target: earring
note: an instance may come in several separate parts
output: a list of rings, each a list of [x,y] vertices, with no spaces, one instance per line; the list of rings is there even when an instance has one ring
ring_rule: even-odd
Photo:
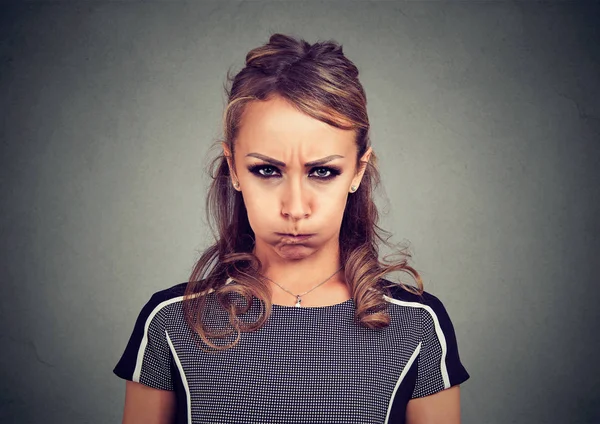
[[[239,187],[239,182],[237,181],[233,183],[234,186],[237,190]]]
[[[357,188],[356,186],[351,186],[351,192],[355,192]]]

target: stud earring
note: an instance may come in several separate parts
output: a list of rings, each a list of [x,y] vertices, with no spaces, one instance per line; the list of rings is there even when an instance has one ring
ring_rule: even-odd
[[[351,192],[355,192],[357,188],[356,186],[351,186]]]
[[[239,181],[238,183],[237,181],[233,183],[234,186],[237,190],[239,187]]]

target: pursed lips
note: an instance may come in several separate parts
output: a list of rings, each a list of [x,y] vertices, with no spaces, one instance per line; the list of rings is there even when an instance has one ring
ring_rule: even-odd
[[[296,241],[304,240],[309,238],[313,236],[313,234],[301,234],[293,235],[295,234],[276,233],[279,235],[285,238]]]

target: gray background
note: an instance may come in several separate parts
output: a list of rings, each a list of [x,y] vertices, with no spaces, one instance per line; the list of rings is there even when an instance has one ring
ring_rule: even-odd
[[[225,100],[222,87],[227,68],[241,69],[246,51],[267,41],[270,32],[286,32],[313,41],[332,38],[342,43],[347,56],[357,64],[367,93],[374,149],[380,155],[384,189],[377,201],[384,213],[383,226],[395,233],[396,242],[410,242],[413,264],[422,275],[426,289],[442,299],[454,321],[462,360],[472,377],[461,387],[463,423],[600,423],[598,276],[599,232],[600,96],[599,6],[594,3],[468,2],[284,2],[198,3],[82,2],[3,4],[0,17],[1,207],[1,319],[0,421],[8,423],[120,423],[126,383],[112,374],[141,308],[153,292],[186,280],[199,251],[210,242],[203,213],[208,146],[221,135],[221,115]]]

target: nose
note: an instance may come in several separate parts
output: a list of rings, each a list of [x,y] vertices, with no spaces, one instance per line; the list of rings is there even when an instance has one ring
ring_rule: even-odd
[[[309,199],[309,195],[302,186],[302,181],[290,181],[283,187],[284,193],[282,197],[281,212],[285,218],[294,220],[296,221],[310,216],[311,212]]]

